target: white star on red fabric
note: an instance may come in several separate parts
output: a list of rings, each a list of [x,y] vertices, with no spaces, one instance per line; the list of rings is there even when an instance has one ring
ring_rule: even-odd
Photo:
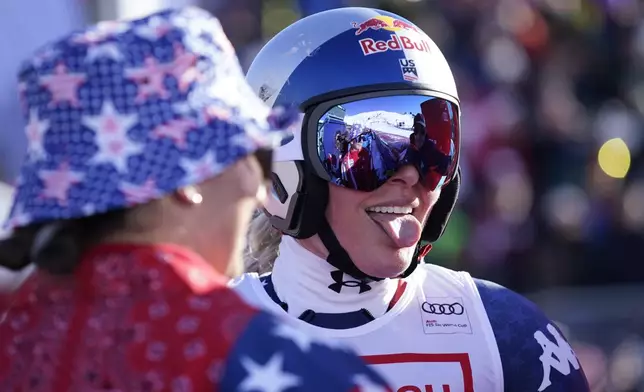
[[[138,103],[142,103],[150,96],[156,94],[162,99],[166,99],[171,96],[165,87],[164,83],[167,70],[167,65],[159,65],[156,59],[152,57],[145,58],[145,64],[143,67],[124,70],[127,78],[132,80],[138,85],[138,92],[134,102]]]
[[[201,159],[194,160],[183,158],[180,160],[179,164],[186,174],[184,179],[186,184],[193,184],[204,181],[206,179],[210,178],[219,173],[223,170],[223,165],[219,164],[213,151],[208,151]]]
[[[200,79],[202,75],[196,66],[198,57],[194,53],[186,52],[183,46],[179,44],[174,44],[174,50],[175,60],[170,64],[169,73],[177,79],[179,91],[185,93],[191,85],[194,82]]]
[[[79,85],[86,80],[86,75],[80,74],[73,74],[67,73],[67,68],[62,62],[56,66],[53,74],[44,76],[42,76],[40,84],[49,90],[52,96],[52,100],[49,104],[50,108],[56,106],[56,104],[67,101],[72,106],[77,107],[81,105],[77,95]]]
[[[95,142],[99,150],[91,159],[91,163],[107,163],[112,164],[120,173],[125,173],[129,170],[127,166],[129,157],[140,153],[144,149],[143,145],[134,141],[128,137],[127,133],[138,121],[138,115],[134,114],[119,114],[111,101],[105,100],[100,114],[96,116],[84,116],[81,121],[86,126],[94,131],[96,135]]]
[[[95,61],[99,58],[109,58],[115,61],[123,61],[123,56],[121,52],[116,43],[111,42],[107,42],[96,45],[92,45],[88,48],[86,57],[85,61],[90,63]]]
[[[356,385],[358,387],[357,392],[389,392],[390,390],[384,386],[378,384],[372,381],[368,376],[361,374],[354,377],[353,381]]]
[[[245,391],[281,392],[295,386],[300,385],[300,378],[293,374],[283,371],[283,355],[278,353],[272,356],[265,365],[260,365],[248,357],[242,358],[241,361],[242,365],[249,374],[240,385],[240,390]]]
[[[150,40],[155,41],[164,36],[172,30],[172,25],[165,20],[161,18],[157,17],[150,18],[148,25],[140,26],[134,29],[135,34],[139,36]]]
[[[155,139],[166,137],[171,139],[176,144],[178,148],[186,148],[186,133],[198,126],[197,122],[192,119],[183,118],[181,119],[173,119],[164,124],[160,125],[153,129],[152,134]]]
[[[125,182],[119,186],[119,190],[124,194],[127,204],[130,205],[143,204],[159,197],[161,193],[157,187],[155,181],[149,178],[143,185],[139,185]]]
[[[44,186],[41,197],[56,199],[60,205],[66,205],[70,188],[74,185],[82,182],[85,176],[83,173],[73,171],[66,162],[62,162],[57,170],[42,170],[38,175],[40,179],[44,181]]]
[[[50,125],[50,121],[46,120],[40,120],[37,109],[32,108],[30,111],[29,121],[26,127],[26,133],[28,144],[28,154],[30,159],[35,161],[46,157],[46,152],[44,148],[44,137]]]

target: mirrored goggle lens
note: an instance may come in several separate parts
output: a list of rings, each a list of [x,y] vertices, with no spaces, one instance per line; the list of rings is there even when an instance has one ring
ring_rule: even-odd
[[[332,107],[318,120],[318,156],[333,184],[361,191],[372,191],[387,181],[403,166],[410,165],[418,170],[420,181],[429,191],[445,186],[453,177],[458,161],[460,132],[456,105],[444,99],[429,96],[411,95],[398,95],[353,101]]]

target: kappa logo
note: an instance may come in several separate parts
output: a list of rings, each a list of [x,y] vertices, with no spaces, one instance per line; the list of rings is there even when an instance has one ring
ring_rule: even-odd
[[[343,287],[348,287],[359,288],[359,292],[360,294],[365,292],[371,290],[371,286],[367,282],[363,280],[343,280],[345,274],[341,271],[337,270],[330,273],[331,277],[335,283],[328,286],[328,288],[337,293],[341,292]]]
[[[542,392],[551,385],[550,375],[553,368],[566,377],[571,374],[571,364],[574,370],[579,370],[580,366],[579,362],[574,352],[570,346],[553,325],[548,324],[546,328],[555,339],[555,343],[548,339],[542,331],[538,330],[534,333],[535,340],[541,345],[543,352],[539,358],[543,366],[543,379],[541,384],[538,389],[538,392]]]

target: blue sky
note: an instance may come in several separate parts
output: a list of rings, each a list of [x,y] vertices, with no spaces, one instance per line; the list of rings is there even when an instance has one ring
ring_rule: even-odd
[[[345,108],[347,116],[352,116],[364,112],[381,111],[379,110],[397,113],[405,113],[409,112],[416,113],[420,112],[420,104],[432,98],[428,96],[402,95],[395,96],[372,98],[348,103],[341,105]]]

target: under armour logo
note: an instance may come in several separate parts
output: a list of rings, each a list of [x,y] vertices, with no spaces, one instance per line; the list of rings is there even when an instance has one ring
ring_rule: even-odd
[[[542,382],[538,389],[541,392],[551,385],[550,376],[553,367],[563,375],[567,376],[571,373],[570,364],[576,370],[580,369],[579,362],[575,354],[570,346],[553,325],[548,324],[547,329],[555,339],[555,343],[548,339],[542,331],[538,330],[534,333],[534,337],[542,347],[543,353],[539,358],[542,363],[544,375]]]
[[[345,274],[341,271],[337,270],[330,273],[331,277],[335,282],[327,287],[336,293],[340,293],[343,287],[359,287],[359,294],[371,290],[371,288],[367,282],[362,280],[343,280]]]

